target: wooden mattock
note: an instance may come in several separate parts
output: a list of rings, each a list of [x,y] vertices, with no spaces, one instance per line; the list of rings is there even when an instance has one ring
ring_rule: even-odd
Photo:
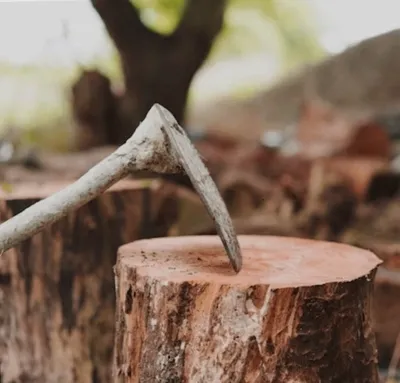
[[[117,324],[115,342],[113,375],[115,382],[166,383],[240,383],[345,383],[378,382],[376,345],[371,320],[371,294],[375,272],[381,261],[369,251],[341,244],[290,238],[245,236],[239,237],[243,255],[243,269],[238,275],[233,272],[218,237],[202,236],[140,240],[120,247],[115,269],[117,297]]]

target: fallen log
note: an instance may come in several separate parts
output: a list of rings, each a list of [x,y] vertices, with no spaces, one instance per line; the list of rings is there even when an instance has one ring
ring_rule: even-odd
[[[377,359],[374,334],[371,329],[370,302],[373,276],[380,261],[371,252],[341,244],[290,238],[247,236],[240,236],[244,264],[240,274],[235,275],[224,255],[224,251],[217,236],[144,239],[120,247],[115,269],[117,294],[117,325],[114,355],[114,381],[129,382],[254,382],[354,382],[378,382]]]

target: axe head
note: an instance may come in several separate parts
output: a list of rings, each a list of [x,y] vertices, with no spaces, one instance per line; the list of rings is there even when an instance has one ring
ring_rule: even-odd
[[[208,212],[215,223],[217,231],[220,237],[228,256],[233,269],[237,272],[241,271],[242,263],[242,258],[241,251],[232,221],[225,204],[215,184],[202,160],[198,152],[191,142],[186,133],[177,122],[171,113],[159,104],[154,105],[159,114],[162,122],[162,130],[178,162],[188,175],[194,187],[205,206]]]

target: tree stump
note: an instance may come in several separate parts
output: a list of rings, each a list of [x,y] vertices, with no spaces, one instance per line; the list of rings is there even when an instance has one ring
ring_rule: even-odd
[[[302,239],[254,236],[240,236],[244,263],[242,271],[236,276],[231,268],[219,238],[215,236],[198,236],[142,240],[120,247],[116,268],[117,308],[117,324],[114,357],[114,382],[132,382],[261,383],[345,383],[378,382],[376,346],[370,315],[372,280],[380,260],[369,251],[341,244]]]
[[[118,183],[100,196],[20,245],[2,255],[0,265],[0,381],[4,383],[50,382],[67,383],[109,383],[111,378],[112,356],[115,320],[115,296],[113,268],[118,246],[136,239],[167,235],[169,228],[175,220],[177,207],[174,187],[160,182],[125,181]],[[26,183],[13,186],[11,193],[2,193],[0,205],[0,219],[4,220],[20,212],[37,201],[50,195],[65,186],[65,182],[47,182],[42,184]]]

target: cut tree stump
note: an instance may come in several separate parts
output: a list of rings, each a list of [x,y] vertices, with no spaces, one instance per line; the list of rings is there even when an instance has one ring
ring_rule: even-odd
[[[118,183],[95,199],[15,248],[3,253],[0,264],[0,382],[5,383],[49,382],[68,383],[109,383],[111,378],[112,356],[115,321],[115,296],[113,268],[118,247],[135,239],[166,235],[176,218],[177,202],[175,196],[177,188],[169,184],[149,180],[145,182],[125,180]],[[65,186],[65,182],[15,184],[10,193],[1,192],[0,217],[2,221],[20,212],[37,201],[50,195]]]
[[[240,236],[244,265],[238,276],[232,271],[219,238],[215,236],[197,236],[140,240],[120,247],[116,266],[117,316],[113,374],[115,382],[127,382],[266,383],[345,383],[378,382],[376,345],[370,315],[372,280],[380,260],[369,251],[337,243],[288,238],[255,236]]]

